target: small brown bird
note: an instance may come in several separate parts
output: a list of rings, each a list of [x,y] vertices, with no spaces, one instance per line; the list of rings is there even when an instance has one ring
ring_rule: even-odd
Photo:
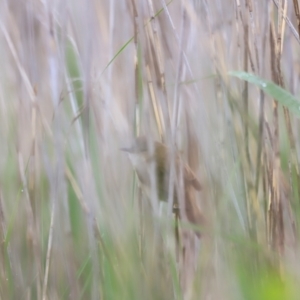
[[[155,141],[153,154],[151,155],[148,142],[145,136],[142,136],[135,139],[133,145],[128,148],[122,148],[121,150],[126,151],[129,155],[130,160],[146,193],[150,195],[151,184],[150,175],[150,165],[155,161],[157,195],[160,200],[164,201],[168,200],[169,185],[171,164],[170,160],[171,154],[170,149],[162,143]],[[184,205],[185,215],[188,221],[193,224],[203,226],[205,223],[204,217],[197,205],[194,193],[195,190],[200,191],[201,189],[201,185],[197,177],[188,165],[183,162],[178,153],[175,153],[175,172],[180,175],[180,168],[182,168],[184,188],[184,199],[183,203]],[[177,190],[175,187],[174,189],[173,210],[176,214],[180,205],[178,201]],[[200,238],[200,232],[195,230],[195,234]],[[179,208],[179,217],[182,218],[182,213]]]

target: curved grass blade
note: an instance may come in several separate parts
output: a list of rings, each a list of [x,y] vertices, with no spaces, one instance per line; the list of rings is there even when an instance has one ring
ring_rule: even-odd
[[[246,81],[250,83],[254,84],[264,91],[267,94],[272,97],[298,117],[300,117],[300,101],[294,96],[291,93],[272,82],[270,81],[265,80],[255,75],[249,73],[236,71],[229,72],[229,76],[230,75]]]

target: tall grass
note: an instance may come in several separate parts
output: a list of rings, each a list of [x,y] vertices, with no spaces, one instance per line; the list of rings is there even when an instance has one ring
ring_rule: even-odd
[[[170,1],[67,1],[8,0],[0,2],[0,240],[0,299],[127,299],[298,299],[300,278],[298,234],[300,213],[299,160],[299,41],[299,10],[296,1]],[[211,227],[195,245],[196,255],[186,289],[182,288],[182,271],[176,255],[173,231],[174,220],[168,212],[167,204],[160,204],[159,212],[153,212],[126,156],[119,149],[140,133],[176,146],[186,161],[198,175],[203,189],[196,197]]]

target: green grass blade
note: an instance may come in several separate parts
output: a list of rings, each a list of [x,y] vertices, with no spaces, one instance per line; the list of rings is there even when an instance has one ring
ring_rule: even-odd
[[[281,104],[288,109],[295,115],[300,118],[300,101],[294,96],[291,93],[272,82],[270,81],[265,80],[255,75],[249,73],[236,71],[229,72],[229,76],[230,75],[246,81],[253,84],[257,86],[261,89],[268,95],[272,97]]]

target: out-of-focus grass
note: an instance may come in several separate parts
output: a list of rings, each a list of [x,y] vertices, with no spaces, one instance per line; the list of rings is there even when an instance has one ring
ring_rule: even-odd
[[[299,108],[298,43],[289,26],[283,27],[277,8],[270,2],[253,1],[251,9],[243,4],[233,8],[231,1],[174,1],[166,2],[64,1],[44,2],[13,0],[0,3],[0,46],[1,58],[0,81],[0,243],[0,299],[268,299],[297,299],[300,278],[298,241],[299,219]],[[157,138],[162,135],[166,142],[173,136],[185,160],[183,153],[193,153],[186,142],[192,140],[193,149],[199,156],[198,166],[191,166],[200,178],[204,189],[196,196],[210,224],[196,249],[195,271],[186,290],[181,290],[182,272],[176,258],[173,231],[174,221],[167,213],[167,204],[161,204],[159,211],[154,214],[148,201],[141,191],[127,157],[119,149],[138,133]],[[293,12],[288,10],[287,16],[295,24]],[[238,78],[228,75],[228,70],[239,70],[231,74]],[[280,46],[278,40],[283,41],[283,52]]]

